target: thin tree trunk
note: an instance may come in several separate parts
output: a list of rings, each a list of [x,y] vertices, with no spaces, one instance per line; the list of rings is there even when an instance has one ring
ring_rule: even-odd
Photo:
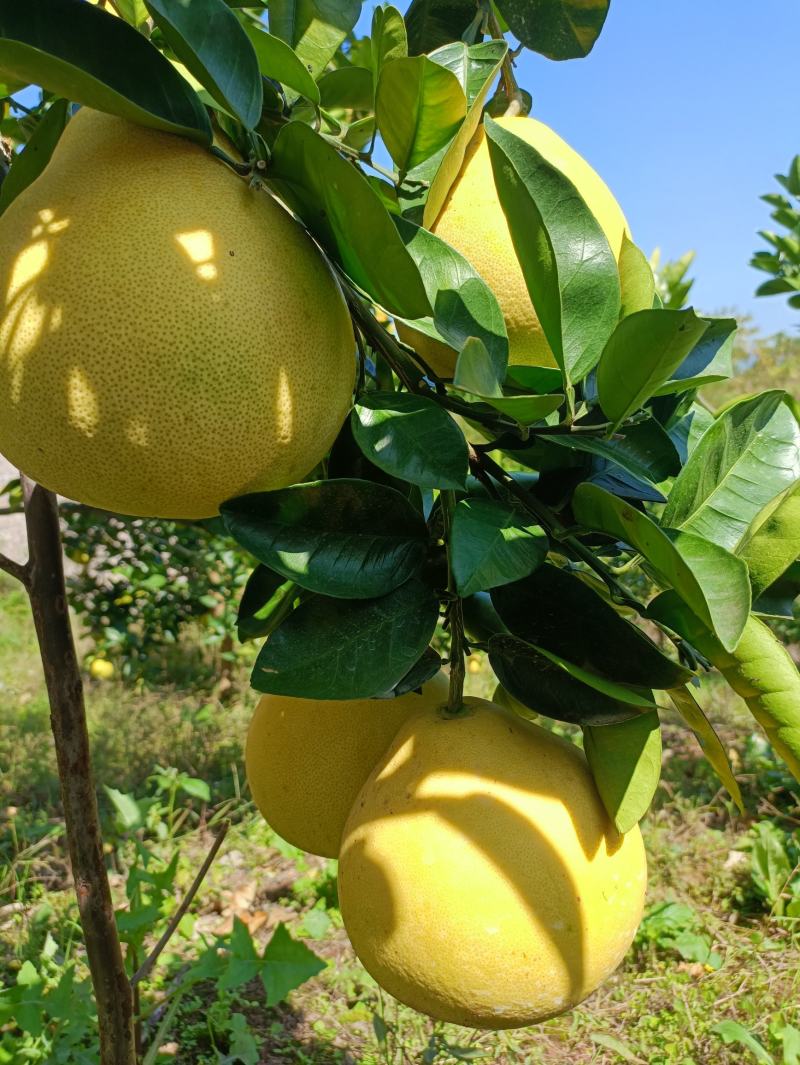
[[[98,809],[91,765],[82,684],[67,606],[57,502],[53,493],[23,477],[29,560],[27,583],[48,692],[71,865],[98,1014],[101,1065],[136,1065],[132,988],[124,968],[103,854]]]

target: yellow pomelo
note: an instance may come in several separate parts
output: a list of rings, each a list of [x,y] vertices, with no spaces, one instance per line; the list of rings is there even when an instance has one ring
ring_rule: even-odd
[[[91,678],[99,680],[106,680],[113,677],[115,671],[113,663],[106,659],[102,658],[94,658],[89,665],[89,671]]]
[[[308,852],[332,858],[337,857],[343,827],[359,790],[403,723],[418,709],[430,709],[447,702],[448,680],[442,672],[425,684],[419,694],[412,692],[394,699],[368,699],[344,701],[312,700],[265,694],[260,700],[248,732],[245,755],[247,779],[256,805],[272,828],[287,841]]]
[[[486,137],[482,125],[469,146],[462,168],[431,230],[466,257],[495,294],[506,322],[510,347],[509,364],[556,366],[555,360],[541,328],[516,257],[508,225],[497,195]],[[498,119],[499,124],[528,143],[570,180],[599,222],[615,255],[619,260],[623,236],[628,227],[621,209],[608,187],[586,161],[548,126],[533,118],[519,116]],[[397,328],[401,338],[416,348],[433,370],[441,376],[452,377],[457,354],[448,346],[412,330],[400,323]]]
[[[186,140],[83,108],[70,122],[46,170],[11,205],[0,221],[0,273],[4,302],[0,315],[0,452],[30,476],[63,495],[100,508],[141,515],[196,518],[214,515],[223,500],[249,490],[283,487],[306,476],[328,450],[349,408],[355,372],[354,337],[339,286],[313,242],[277,200],[240,178],[203,148]]]
[[[608,820],[582,753],[566,741],[490,702],[467,698],[467,712],[455,718],[436,711],[420,712],[403,726],[357,797],[343,834],[339,870],[339,890],[343,919],[356,953],[378,983],[403,1002],[438,1019],[480,1028],[507,1028],[528,1025],[564,1011],[583,999],[614,971],[628,949],[641,918],[646,882],[646,859],[638,827],[621,837]]]

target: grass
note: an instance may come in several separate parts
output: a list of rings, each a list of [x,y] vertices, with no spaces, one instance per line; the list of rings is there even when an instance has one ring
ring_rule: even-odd
[[[101,794],[108,832],[113,891],[120,906],[137,841],[146,841],[152,861],[168,860],[179,841],[181,854],[172,895],[185,891],[210,842],[208,824],[222,808],[235,820],[221,853],[144,1001],[157,1020],[176,973],[216,934],[227,934],[237,918],[262,948],[279,920],[331,964],[276,1007],[266,1008],[257,982],[229,991],[202,982],[185,995],[162,1038],[156,1065],[212,1065],[240,1061],[261,1065],[372,1065],[465,1060],[466,1051],[483,1053],[477,1060],[505,1065],[640,1062],[652,1065],[726,1065],[757,1060],[741,1043],[726,1044],[713,1027],[724,1020],[737,1021],[762,1042],[778,1065],[784,1060],[779,1039],[782,1025],[800,1026],[800,939],[791,922],[776,918],[755,889],[746,845],[749,825],[768,818],[788,834],[800,825],[800,804],[791,782],[756,739],[742,705],[721,686],[709,686],[705,706],[732,757],[745,795],[748,813],[740,818],[684,728],[674,719],[666,717],[664,775],[652,809],[643,825],[650,867],[649,915],[624,965],[596,994],[569,1014],[531,1029],[505,1033],[479,1033],[435,1024],[385,996],[353,957],[336,907],[334,863],[306,856],[274,837],[242,793],[242,741],[255,696],[242,685],[223,703],[211,693],[136,691],[117,682],[86,683],[97,783],[137,797],[144,819],[142,827],[121,827],[104,790]],[[52,940],[56,961],[81,951],[61,828],[48,713],[26,601],[9,582],[0,581],[0,916],[0,977],[11,986],[27,960],[38,962]],[[211,803],[179,791],[172,813],[152,774],[156,766],[171,766],[211,785]],[[476,659],[468,678],[474,693],[489,695],[491,680],[482,660]],[[679,903],[677,927],[667,928],[657,908],[665,900]]]

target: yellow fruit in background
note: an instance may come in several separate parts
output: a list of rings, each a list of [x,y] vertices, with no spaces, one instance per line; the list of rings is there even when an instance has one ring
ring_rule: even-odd
[[[92,678],[98,680],[107,680],[113,677],[115,672],[114,665],[106,659],[100,658],[94,658],[89,665],[89,673]]]
[[[282,206],[265,191],[252,188],[206,150],[190,141],[83,108],[69,123],[46,170],[12,203],[0,221],[0,276],[4,301],[0,315],[0,453],[51,490],[93,506],[138,515],[196,518],[213,516],[224,499],[252,490],[282,487],[305,477],[328,451],[349,409],[355,374],[354,336],[339,285],[313,242]]]
[[[259,702],[248,732],[245,755],[247,778],[255,803],[271,827],[284,839],[303,850],[331,858],[337,858],[342,829],[362,785],[406,719],[421,708],[429,710],[448,701],[448,680],[441,672],[424,685],[420,694],[412,692],[394,699],[368,699],[341,701],[304,699],[265,694]]]
[[[507,326],[510,347],[509,364],[556,366],[555,359],[542,331],[517,260],[507,222],[497,194],[486,136],[481,125],[467,152],[462,168],[431,230],[466,257],[497,298]],[[528,143],[572,182],[601,226],[615,255],[619,259],[623,235],[627,230],[626,220],[614,196],[599,176],[582,157],[549,127],[535,119],[519,116],[498,119],[499,124]],[[452,349],[399,323],[398,334],[415,349],[439,376],[452,377],[457,355]]]
[[[343,833],[339,869],[339,894],[344,922],[357,955],[376,981],[399,1000],[435,1018],[481,1029],[526,1026],[564,1011],[582,1000],[615,970],[628,949],[641,918],[646,884],[646,861],[639,827],[620,837],[605,812],[582,753],[571,744],[485,700],[466,699],[467,712],[456,717],[426,710],[408,719],[360,792]]]

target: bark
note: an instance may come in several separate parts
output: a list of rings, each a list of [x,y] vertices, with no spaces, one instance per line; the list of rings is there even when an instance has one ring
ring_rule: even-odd
[[[124,966],[103,854],[97,802],[91,765],[82,682],[68,614],[57,503],[54,494],[23,477],[29,556],[26,579],[48,692],[68,844],[79,911],[98,1014],[101,1065],[136,1065],[133,994]]]

